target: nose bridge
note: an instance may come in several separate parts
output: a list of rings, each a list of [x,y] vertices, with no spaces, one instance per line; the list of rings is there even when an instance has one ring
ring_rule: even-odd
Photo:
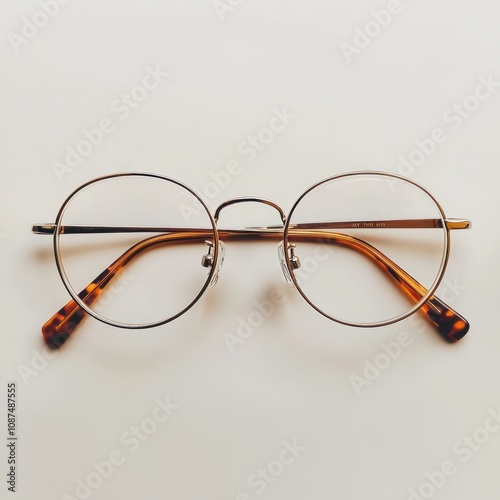
[[[256,197],[239,197],[227,201],[218,206],[215,212],[214,218],[217,223],[222,210],[227,207],[235,204],[244,203],[261,203],[272,207],[277,210],[280,216],[282,223],[285,224],[286,222],[286,216],[283,210],[275,203],[267,199]]]
[[[290,261],[291,269],[298,269],[300,266],[300,262],[294,253],[294,249],[295,245],[290,245],[286,251],[282,240],[278,246],[278,256],[281,268],[283,272],[286,282],[293,288],[295,288],[294,280],[291,275],[291,272],[288,266],[288,261]],[[218,206],[215,212],[214,219],[217,224],[221,211],[225,208],[232,205],[240,203],[260,203],[273,207],[279,214],[284,227],[286,224],[287,218],[283,210],[275,203],[267,199],[255,197],[239,197],[227,201]],[[262,227],[260,228],[248,228],[251,229],[265,231],[271,227]]]

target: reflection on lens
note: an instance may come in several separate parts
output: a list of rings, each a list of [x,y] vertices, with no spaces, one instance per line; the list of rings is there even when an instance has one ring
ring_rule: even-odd
[[[444,215],[435,200],[423,189],[407,180],[376,173],[355,173],[333,178],[318,184],[303,195],[293,209],[288,222],[288,244],[296,244],[294,252],[300,259],[301,267],[293,272],[298,289],[313,306],[328,317],[344,323],[363,326],[389,322],[414,311],[425,294],[439,283],[446,263],[448,252],[448,234],[445,228]]]
[[[79,304],[90,309],[91,313],[103,321],[120,326],[141,327],[162,323],[174,318],[191,306],[206,287],[212,274],[212,268],[200,265],[208,250],[206,240],[214,242],[216,238],[213,220],[206,208],[193,192],[175,181],[147,174],[127,174],[104,178],[88,184],[70,197],[59,214],[56,235],[56,253],[63,280],[73,295],[80,294]]]

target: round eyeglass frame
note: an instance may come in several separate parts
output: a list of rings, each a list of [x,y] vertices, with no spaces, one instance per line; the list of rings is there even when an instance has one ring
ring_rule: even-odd
[[[74,301],[87,313],[94,318],[108,325],[126,329],[145,329],[160,326],[168,323],[176,319],[185,313],[195,305],[209,286],[216,271],[219,257],[219,236],[215,220],[203,199],[192,189],[183,183],[174,179],[159,174],[143,172],[126,172],[122,173],[111,174],[99,177],[87,182],[79,187],[70,194],[63,203],[56,217],[53,244],[55,258],[57,270],[66,289]],[[100,315],[87,306],[72,286],[66,272],[61,258],[59,237],[61,233],[61,223],[67,207],[73,198],[80,192],[93,184],[103,181],[123,177],[143,177],[156,179],[172,183],[184,189],[195,198],[199,201],[206,213],[211,223],[213,236],[213,251],[214,263],[211,267],[207,277],[206,281],[199,292],[191,302],[179,312],[167,319],[144,324],[131,324],[115,321]]]
[[[201,297],[209,286],[218,268],[219,262],[219,235],[217,225],[217,220],[211,213],[205,202],[199,194],[185,184],[169,177],[154,173],[140,172],[126,172],[102,176],[87,182],[79,187],[70,194],[63,203],[56,217],[53,244],[57,270],[66,289],[74,301],[89,315],[102,322],[109,325],[127,329],[145,329],[163,325],[176,319],[192,308]],[[214,251],[214,262],[201,289],[192,301],[178,313],[166,319],[149,323],[136,325],[114,321],[100,315],[87,306],[78,295],[71,285],[61,258],[59,237],[61,233],[61,224],[66,208],[75,195],[89,186],[102,181],[122,177],[142,177],[153,178],[171,183],[184,189],[194,197],[202,206],[209,218],[213,235]],[[427,195],[435,205],[442,219],[444,233],[444,248],[439,269],[435,279],[425,295],[412,307],[408,311],[390,319],[376,322],[360,323],[342,320],[325,312],[313,303],[302,289],[296,278],[289,253],[285,251],[285,263],[294,286],[310,306],[327,318],[337,323],[349,326],[364,328],[371,328],[385,326],[398,322],[410,316],[420,309],[433,295],[442,280],[448,263],[450,251],[450,235],[444,211],[439,203],[429,191],[415,181],[399,175],[380,171],[363,170],[330,176],[316,183],[309,188],[296,200],[289,213],[288,217],[284,217],[283,241],[284,249],[288,248],[289,242],[289,230],[292,216],[302,200],[314,189],[329,182],[344,178],[359,176],[378,176],[390,179],[394,179],[411,184]],[[220,206],[217,211],[217,216],[220,211]],[[225,206],[232,201],[222,204]],[[280,214],[284,212],[279,208]]]
[[[442,207],[432,194],[425,188],[416,182],[403,176],[386,172],[378,171],[363,170],[335,175],[324,179],[314,184],[301,195],[293,205],[285,222],[283,243],[286,250],[289,246],[289,229],[293,214],[303,199],[316,188],[329,182],[349,177],[364,176],[378,176],[397,180],[411,184],[422,191],[433,201],[442,219],[444,235],[444,245],[443,252],[439,269],[435,279],[425,295],[412,307],[408,311],[390,319],[375,322],[359,323],[343,320],[327,313],[313,303],[302,289],[296,278],[289,253],[285,252],[285,259],[289,274],[295,287],[304,299],[318,312],[334,322],[348,326],[362,328],[372,328],[386,326],[396,323],[412,315],[416,312],[432,297],[442,280],[449,260],[450,250],[450,233],[446,223],[446,216]]]

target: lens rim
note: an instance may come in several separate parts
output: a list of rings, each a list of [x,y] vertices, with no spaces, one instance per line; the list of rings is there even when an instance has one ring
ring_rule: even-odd
[[[178,318],[194,306],[208,288],[218,267],[219,251],[219,236],[215,220],[206,204],[199,194],[190,187],[179,181],[169,177],[154,173],[146,172],[127,172],[112,174],[101,176],[85,183],[72,192],[66,199],[61,206],[57,214],[55,221],[55,227],[53,239],[53,246],[56,265],[59,275],[66,289],[73,300],[88,314],[99,321],[108,325],[126,329],[145,329],[160,326],[170,322]],[[153,178],[172,183],[184,189],[196,198],[201,204],[209,218],[212,228],[214,247],[214,263],[211,267],[206,280],[200,291],[190,303],[178,313],[164,320],[141,324],[134,324],[122,323],[105,317],[100,315],[87,306],[78,296],[78,292],[73,289],[64,267],[61,256],[59,237],[61,233],[61,222],[67,207],[73,198],[81,191],[91,185],[102,181],[122,177],[142,177]]]
[[[428,290],[427,294],[408,311],[390,319],[375,322],[361,323],[344,320],[335,317],[316,306],[301,288],[295,275],[289,253],[285,252],[285,261],[294,286],[306,301],[318,312],[329,319],[343,325],[362,328],[372,328],[386,326],[396,323],[410,316],[420,309],[435,292],[442,280],[449,260],[450,250],[450,234],[449,229],[446,223],[446,216],[442,207],[433,195],[425,188],[411,179],[400,175],[382,171],[360,170],[351,172],[334,175],[324,179],[316,183],[306,190],[296,201],[293,205],[290,211],[285,224],[283,241],[284,243],[284,248],[288,248],[289,242],[289,229],[293,215],[302,200],[312,191],[323,184],[343,178],[368,175],[396,179],[411,184],[421,190],[433,201],[441,216],[443,222],[444,238],[444,248],[440,266],[438,272],[434,281]]]

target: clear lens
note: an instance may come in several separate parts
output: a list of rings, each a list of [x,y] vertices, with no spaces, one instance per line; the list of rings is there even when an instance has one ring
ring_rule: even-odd
[[[73,194],[64,205],[58,217],[55,240],[56,256],[63,280],[74,298],[80,293],[79,304],[100,319],[114,325],[133,327],[153,326],[174,318],[191,306],[199,297],[210,281],[213,268],[201,266],[202,257],[210,251],[205,240],[216,241],[215,226],[209,212],[193,192],[175,181],[147,174],[129,174],[109,177],[90,183]]]
[[[300,260],[300,267],[293,271],[295,283],[302,294],[316,309],[330,318],[347,324],[365,326],[391,322],[401,318],[418,309],[424,301],[423,296],[438,285],[445,268],[448,252],[448,236],[442,211],[430,194],[410,181],[388,175],[375,173],[357,173],[336,177],[319,183],[303,195],[293,208],[289,218],[285,240],[288,245],[295,244],[294,253]]]

